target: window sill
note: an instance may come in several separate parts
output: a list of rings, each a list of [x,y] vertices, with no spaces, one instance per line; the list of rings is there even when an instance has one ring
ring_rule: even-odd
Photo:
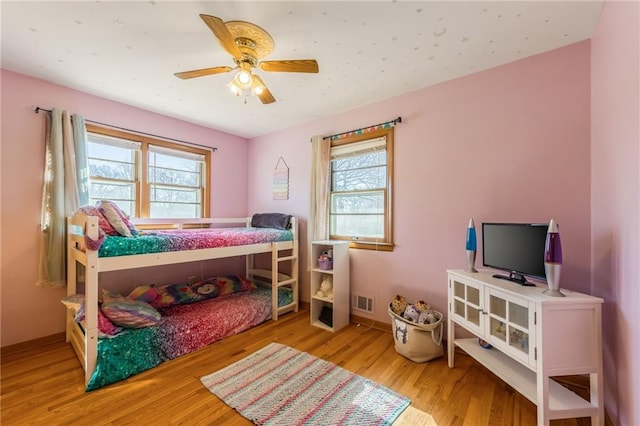
[[[390,243],[385,243],[365,242],[361,241],[355,242],[352,241],[349,247],[352,249],[360,249],[378,251],[389,251],[389,252],[394,250],[394,244]]]

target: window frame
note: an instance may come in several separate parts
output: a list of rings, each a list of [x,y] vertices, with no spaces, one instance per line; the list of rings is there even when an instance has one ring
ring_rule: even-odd
[[[135,214],[131,215],[138,218],[150,218],[151,203],[150,190],[150,183],[148,179],[148,160],[149,146],[155,146],[202,155],[205,157],[203,168],[203,172],[204,176],[200,190],[201,202],[201,218],[209,217],[210,213],[210,203],[211,161],[211,156],[212,150],[190,146],[183,144],[175,143],[145,135],[109,128],[99,126],[87,123],[85,126],[87,133],[90,133],[122,139],[140,144],[140,152],[135,155],[136,178],[135,185],[135,194],[136,198],[135,207]]]
[[[332,205],[331,200],[333,193],[345,193],[345,191],[333,191],[331,159],[329,166],[329,191],[327,203],[327,209],[329,221],[329,238],[332,240],[342,240],[351,241],[350,248],[363,249],[382,251],[393,251],[394,246],[393,237],[393,181],[394,157],[393,153],[394,141],[394,127],[379,129],[359,134],[350,135],[340,139],[331,142],[330,149],[350,144],[384,137],[386,142],[386,153],[387,157],[386,168],[386,185],[383,190],[384,196],[384,218],[383,222],[384,230],[384,236],[383,240],[372,238],[369,240],[354,240],[352,236],[347,236],[334,234],[331,225]]]

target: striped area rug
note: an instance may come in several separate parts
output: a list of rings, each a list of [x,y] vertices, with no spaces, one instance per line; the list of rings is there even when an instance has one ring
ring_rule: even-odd
[[[411,404],[409,399],[387,388],[326,361],[277,343],[272,343],[264,348],[225,368],[201,378],[202,383],[214,394],[249,420],[258,425],[390,425]]]

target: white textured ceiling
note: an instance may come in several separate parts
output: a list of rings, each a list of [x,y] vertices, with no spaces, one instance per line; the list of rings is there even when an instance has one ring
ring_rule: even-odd
[[[341,112],[590,38],[595,27],[603,1],[518,1],[496,2],[474,1],[329,1],[319,2],[297,1],[215,1],[108,1],[60,2],[2,1],[2,68],[14,71],[92,94],[245,137],[254,137]],[[278,73],[257,71],[278,101],[265,106],[254,96],[244,100],[233,95],[226,86],[233,74],[219,74],[187,80],[176,79],[174,72],[218,66],[234,66],[231,56],[222,49],[198,14],[214,15],[225,21],[240,20],[252,22],[268,31],[275,41],[275,50],[266,60],[293,59],[317,59],[320,74]]]

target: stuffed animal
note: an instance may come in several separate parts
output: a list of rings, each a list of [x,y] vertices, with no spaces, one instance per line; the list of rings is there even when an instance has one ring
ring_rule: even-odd
[[[405,297],[400,295],[396,295],[394,299],[392,300],[391,305],[391,310],[396,314],[402,316],[407,306],[406,298]]]
[[[404,318],[413,322],[418,322],[419,316],[419,312],[415,305],[412,304],[407,306],[403,314]]]
[[[420,313],[424,312],[430,308],[430,305],[429,305],[422,300],[419,300],[415,302],[415,305],[418,310]]]
[[[438,321],[438,316],[434,310],[433,312],[433,310],[429,308],[419,314],[418,323],[425,324],[432,324]]]
[[[332,282],[330,277],[325,277],[322,282],[321,281],[320,287],[316,295],[320,297],[325,297],[331,299],[333,299],[333,295]]]

